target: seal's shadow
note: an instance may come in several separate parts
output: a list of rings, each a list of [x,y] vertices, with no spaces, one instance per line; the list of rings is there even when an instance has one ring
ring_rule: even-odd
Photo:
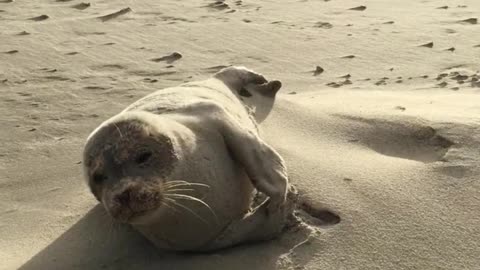
[[[101,206],[97,205],[80,220],[40,252],[18,269],[23,270],[64,269],[247,269],[277,269],[278,260],[298,243],[297,238],[305,237],[297,232],[292,232],[280,239],[258,244],[240,246],[209,254],[176,254],[162,252],[156,249],[138,233],[129,227],[116,225],[112,230],[111,222]],[[299,266],[306,263],[311,259],[307,258],[304,262],[295,262]],[[314,254],[313,250],[307,253]]]

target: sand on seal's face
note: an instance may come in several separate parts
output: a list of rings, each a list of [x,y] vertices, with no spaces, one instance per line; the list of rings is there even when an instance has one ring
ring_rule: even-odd
[[[90,1],[91,6],[83,10],[71,8],[79,2],[42,0],[34,1],[0,1],[0,160],[0,269],[160,269],[286,269],[300,267],[308,269],[476,269],[480,264],[478,238],[480,234],[479,135],[478,78],[480,41],[478,25],[461,21],[478,17],[480,1],[386,1],[382,0],[350,1],[225,1],[226,7],[208,6],[215,1],[106,1]],[[82,181],[81,153],[84,139],[92,129],[136,99],[161,88],[206,77],[230,64],[244,65],[281,80],[284,86],[269,117],[260,127],[263,135],[286,158],[291,181],[299,186],[304,198],[337,214],[342,220],[334,226],[315,225],[318,230],[302,245],[296,246],[308,237],[303,231],[287,233],[282,239],[266,244],[240,248],[223,253],[200,256],[159,254],[141,237],[126,227],[113,227]],[[150,60],[181,51],[182,58],[170,64]],[[97,18],[128,8],[133,10],[104,22]],[[453,142],[450,146],[436,143],[435,135]],[[434,136],[417,136],[417,131],[435,130]],[[42,15],[49,15],[43,21],[28,20]],[[324,71],[314,76],[317,65]],[[418,46],[432,42],[432,48]],[[365,5],[365,10],[350,10]]]

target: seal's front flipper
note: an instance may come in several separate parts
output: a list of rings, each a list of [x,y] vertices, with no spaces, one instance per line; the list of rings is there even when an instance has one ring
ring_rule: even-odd
[[[244,128],[231,117],[226,116],[227,119],[224,118],[217,121],[220,131],[224,138],[227,147],[231,152],[233,157],[244,169],[254,186],[260,191],[270,197],[269,207],[273,212],[281,206],[285,201],[287,192],[288,178],[285,163],[279,154],[256,134],[251,131]]]

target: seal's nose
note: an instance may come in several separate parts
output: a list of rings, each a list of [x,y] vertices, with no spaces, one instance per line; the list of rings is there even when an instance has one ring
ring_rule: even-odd
[[[130,188],[128,188],[118,195],[116,197],[117,202],[124,206],[129,206],[131,202],[133,190]]]

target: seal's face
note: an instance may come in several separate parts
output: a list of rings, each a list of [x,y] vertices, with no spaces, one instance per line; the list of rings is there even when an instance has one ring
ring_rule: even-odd
[[[131,119],[108,124],[97,130],[89,140],[85,148],[84,155],[85,172],[90,189],[96,198],[102,203],[109,214],[118,221],[128,223],[134,223],[153,213],[163,205],[163,189],[166,179],[173,169],[176,159],[171,141],[167,136],[163,135],[152,126],[142,121]]]

